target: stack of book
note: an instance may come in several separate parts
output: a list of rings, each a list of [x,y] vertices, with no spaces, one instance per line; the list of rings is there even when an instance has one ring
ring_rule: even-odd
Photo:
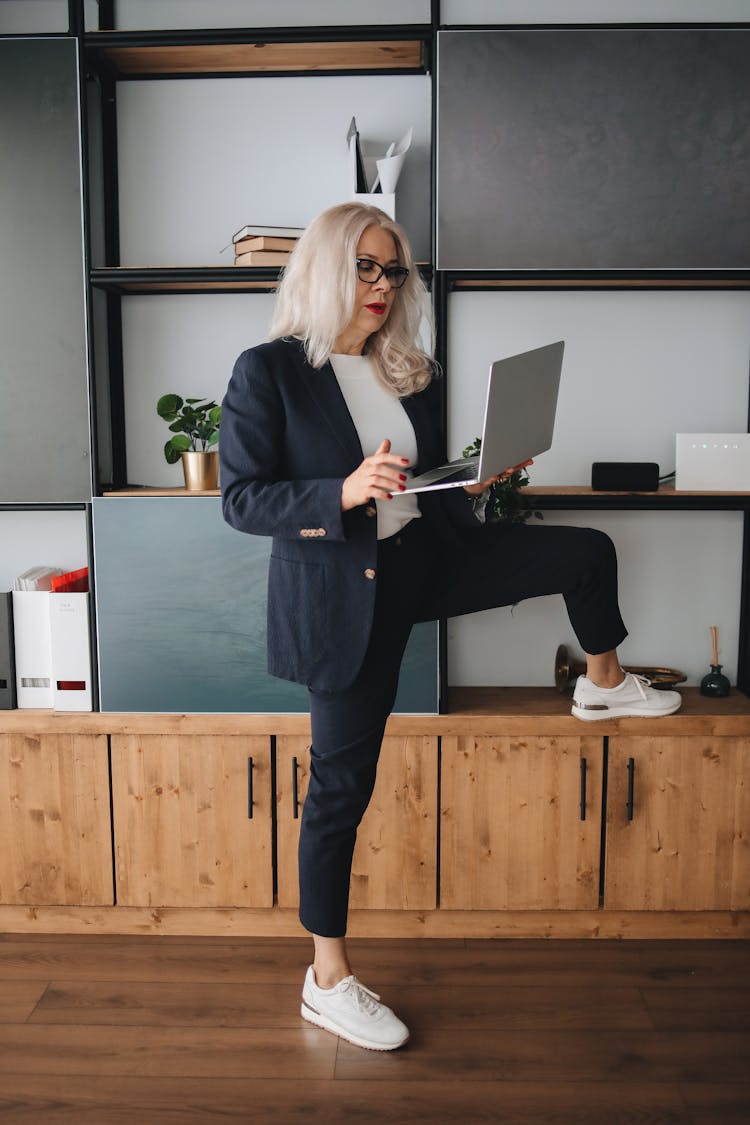
[[[43,566],[37,566],[28,570],[14,580],[14,591],[35,591],[44,590],[49,591],[53,589],[53,579],[62,576],[63,572],[58,568]]]
[[[246,225],[233,235],[234,257],[234,266],[247,266],[284,267],[287,263],[289,256],[304,228],[276,227]]]

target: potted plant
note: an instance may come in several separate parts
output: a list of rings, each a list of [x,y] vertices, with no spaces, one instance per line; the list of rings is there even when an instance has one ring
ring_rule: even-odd
[[[538,519],[543,519],[543,513],[525,504],[520,491],[529,484],[529,477],[525,468],[513,472],[510,476],[491,485],[489,491],[489,496],[485,510],[485,519],[490,522],[524,523],[532,516]],[[466,458],[478,456],[481,449],[481,438],[476,438],[474,442],[463,450],[462,456]]]
[[[218,485],[218,453],[210,448],[218,442],[221,408],[215,401],[195,398],[183,399],[175,394],[166,394],[158,400],[156,409],[160,417],[169,423],[169,430],[174,434],[164,445],[164,455],[168,464],[175,464],[178,460],[182,461],[186,489],[196,491],[215,490]]]

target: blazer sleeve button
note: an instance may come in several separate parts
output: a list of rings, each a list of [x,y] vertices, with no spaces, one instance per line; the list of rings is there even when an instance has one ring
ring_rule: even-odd
[[[374,505],[368,505],[365,509],[365,513],[368,517],[372,517],[376,515],[376,509]]]
[[[371,580],[376,578],[376,571],[371,568],[367,568],[364,572],[364,577]]]

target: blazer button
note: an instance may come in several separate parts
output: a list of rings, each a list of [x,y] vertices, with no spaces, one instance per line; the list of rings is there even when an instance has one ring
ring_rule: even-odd
[[[365,577],[370,580],[375,579],[376,575],[376,571],[371,568],[367,568],[364,572]]]
[[[317,536],[320,537],[324,537],[326,534],[326,529],[324,528],[318,528],[316,532]]]
[[[376,508],[372,505],[368,505],[365,509],[365,513],[368,517],[372,517],[376,515]]]

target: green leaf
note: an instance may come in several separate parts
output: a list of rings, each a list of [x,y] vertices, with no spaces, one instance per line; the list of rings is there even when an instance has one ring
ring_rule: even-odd
[[[172,444],[172,438],[164,445],[164,455],[168,464],[175,464],[180,458],[180,451],[174,448]]]
[[[209,412],[209,419],[214,426],[219,427],[221,420],[221,406],[217,405]]]
[[[468,445],[462,452],[462,456],[465,458],[476,456],[480,453],[481,447],[481,439],[477,436],[472,444]]]
[[[171,421],[176,416],[183,404],[183,400],[178,395],[172,394],[168,394],[159,398],[156,406],[157,414],[166,420]]]
[[[207,445],[210,446],[215,445],[218,441],[219,436],[218,432],[214,431],[210,436],[207,441]]]

